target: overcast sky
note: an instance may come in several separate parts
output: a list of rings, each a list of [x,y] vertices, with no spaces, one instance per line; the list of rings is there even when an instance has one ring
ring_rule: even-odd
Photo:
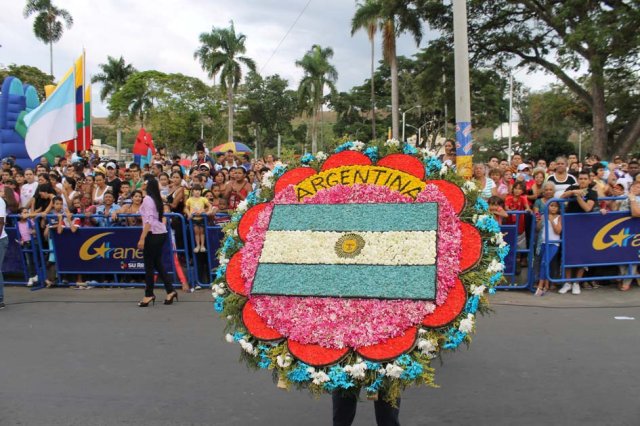
[[[334,53],[333,61],[339,73],[338,90],[346,90],[363,82],[370,72],[369,44],[365,31],[350,37],[350,21],[355,9],[355,0],[313,0],[273,57],[269,59],[279,43],[305,6],[307,0],[158,0],[151,1],[113,0],[90,1],[83,0],[54,0],[54,4],[68,10],[74,18],[74,24],[54,47],[54,76],[59,79],[85,48],[88,74],[99,73],[98,64],[106,62],[107,54],[116,57],[122,56],[139,70],[155,69],[167,73],[177,72],[207,80],[206,75],[193,58],[193,52],[198,48],[198,34],[210,31],[212,27],[227,27],[232,19],[237,31],[246,34],[247,55],[255,60],[262,75],[279,74],[288,80],[291,87],[297,86],[302,71],[293,64],[314,44],[333,47]],[[0,14],[0,66],[15,63],[35,66],[48,73],[49,67],[49,48],[35,38],[32,31],[33,17],[25,20],[22,15],[25,0],[4,1]],[[515,77],[533,89],[540,89],[554,80],[550,77],[540,74],[531,76],[522,71]],[[398,43],[398,54],[410,56],[418,50],[412,38],[402,37]],[[93,106],[94,115],[103,116],[107,114],[106,108],[97,101]],[[428,44],[429,32],[420,47]],[[376,54],[380,57],[379,38]],[[98,91],[96,86],[93,93],[96,100]]]

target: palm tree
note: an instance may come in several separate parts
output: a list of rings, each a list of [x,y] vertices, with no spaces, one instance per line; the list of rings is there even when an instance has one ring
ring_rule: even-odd
[[[353,36],[359,29],[366,29],[371,46],[371,99],[372,121],[372,139],[376,139],[376,124],[375,93],[375,84],[374,80],[375,66],[375,36],[377,31],[378,23],[378,19],[366,19],[362,21],[356,21],[354,16],[352,23],[351,35]],[[369,3],[372,0],[365,0],[365,3]],[[359,8],[364,6],[362,4],[358,4]]]
[[[64,23],[69,30],[73,23],[73,18],[67,10],[54,6],[51,0],[28,0],[23,12],[25,19],[33,14],[37,14],[34,21],[33,30],[36,38],[49,45],[50,51],[50,75],[53,75],[53,56],[52,47],[53,43],[60,40],[64,31]]]
[[[247,56],[240,56],[246,52],[245,44],[246,36],[241,33],[236,34],[233,21],[231,20],[229,28],[217,28],[213,27],[211,33],[200,33],[199,40],[201,45],[194,53],[194,58],[199,60],[203,70],[207,72],[209,78],[215,79],[216,74],[220,73],[220,84],[222,89],[226,90],[228,111],[228,140],[233,142],[234,124],[234,92],[242,79],[242,68],[243,64],[252,71],[256,70],[255,62]]]
[[[360,4],[352,20],[352,24],[368,22],[373,20],[377,22],[382,32],[383,37],[383,57],[390,67],[392,88],[391,92],[392,104],[392,138],[399,138],[399,101],[398,78],[398,67],[396,53],[396,37],[407,30],[413,35],[418,46],[422,38],[422,27],[420,19],[415,9],[407,6],[404,1],[390,0],[368,0],[364,4]]]
[[[100,93],[100,99],[104,102],[106,98],[110,98],[114,94],[125,84],[128,78],[137,71],[132,64],[127,64],[121,55],[119,59],[109,56],[108,55],[106,64],[98,64],[102,72],[95,75],[91,78],[91,83],[101,83],[102,87]],[[120,160],[120,156],[122,137],[122,129],[119,121],[116,127],[117,155]]]
[[[102,83],[102,88],[100,92],[100,98],[103,102],[109,97],[119,90],[126,82],[129,77],[137,71],[132,64],[127,64],[121,55],[119,59],[109,56],[108,55],[106,64],[99,64],[99,68],[103,71],[102,72],[94,75],[91,79],[92,83]]]
[[[338,74],[334,66],[330,64],[328,60],[332,57],[334,52],[330,47],[324,48],[318,45],[313,45],[311,49],[306,53],[302,59],[296,61],[296,66],[302,67],[304,74],[299,84],[298,95],[305,112],[311,116],[312,120],[311,126],[312,146],[312,153],[317,153],[317,120],[318,114],[321,110],[323,102],[325,86],[329,88],[332,92],[336,92],[335,83],[338,77]]]

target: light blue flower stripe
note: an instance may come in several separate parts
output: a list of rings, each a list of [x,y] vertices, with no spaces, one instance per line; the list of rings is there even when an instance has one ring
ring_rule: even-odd
[[[369,231],[373,232],[396,231],[420,231],[437,230],[438,216],[438,208],[437,203],[410,203],[405,204],[350,204],[278,205],[274,207],[269,227],[269,231],[305,231],[309,230],[318,231],[360,232]]]
[[[259,264],[255,277],[252,290],[253,295],[323,296],[328,297],[348,297],[392,299],[434,300],[436,293],[436,269],[435,265],[412,266],[350,265],[308,265],[274,264]]]

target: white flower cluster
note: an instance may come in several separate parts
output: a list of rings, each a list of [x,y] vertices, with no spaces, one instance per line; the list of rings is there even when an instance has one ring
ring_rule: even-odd
[[[223,283],[218,283],[220,284],[216,284],[212,285],[212,295],[214,298],[220,296],[224,295],[226,293],[225,284]]]
[[[323,161],[327,159],[328,158],[327,154],[322,151],[318,151],[315,156],[318,161]]]
[[[263,175],[261,183],[263,187],[270,188],[272,188],[274,184],[274,175],[272,171],[267,171]]]
[[[367,367],[366,363],[361,361],[356,364],[350,365],[344,367],[345,372],[355,379],[363,379],[365,376],[365,372],[366,374]]]
[[[436,356],[436,352],[438,347],[437,340],[425,339],[419,338],[417,344],[417,348],[421,351],[423,355],[425,355],[430,358],[434,358]]]
[[[495,233],[493,237],[491,238],[491,242],[499,247],[503,247],[507,245],[508,244],[504,241],[503,236],[505,234],[498,232],[500,233]]]
[[[254,348],[253,344],[252,344],[244,339],[240,339],[238,342],[242,348],[246,352],[252,355],[257,356],[258,352],[257,348]]]
[[[354,141],[353,143],[352,141],[352,145],[349,149],[353,151],[362,151],[365,147],[365,143],[364,143],[360,141]]]
[[[401,366],[399,366],[394,363],[395,364],[387,364],[384,370],[383,370],[385,375],[394,378],[400,378],[401,374],[405,371],[404,370]]]
[[[471,287],[471,291],[474,296],[479,296],[479,297],[483,295],[486,289],[486,287],[484,284],[479,286],[472,285]]]
[[[278,355],[276,358],[277,365],[282,368],[286,368],[290,366],[292,362],[292,357],[288,354],[283,355]]]
[[[472,314],[468,314],[467,317],[460,322],[459,329],[460,331],[465,333],[469,333],[473,330],[474,324],[474,315]]]
[[[464,182],[463,187],[462,185],[463,192],[467,193],[471,191],[475,191],[477,188],[476,184],[472,181],[468,180],[469,181]]]
[[[419,151],[423,158],[427,158],[436,156],[436,152],[434,150],[430,150],[426,148],[421,148],[420,151]]]
[[[228,333],[225,336],[225,340],[229,343],[233,343],[234,341],[234,336]]]
[[[484,221],[489,219],[491,217],[485,214],[480,215],[474,214],[472,218],[472,220],[474,224],[480,221]]]
[[[394,138],[390,139],[389,139],[383,144],[386,146],[390,147],[394,147],[399,148],[400,146],[400,141]]]
[[[247,200],[243,200],[237,205],[236,210],[237,213],[241,213],[245,212],[248,208],[248,204]]]
[[[328,375],[325,372],[321,371],[316,371],[314,367],[308,367],[307,371],[312,379],[313,384],[318,385],[320,385],[329,381],[330,379]]]
[[[492,273],[500,272],[504,270],[504,264],[493,258],[487,269],[487,272]]]

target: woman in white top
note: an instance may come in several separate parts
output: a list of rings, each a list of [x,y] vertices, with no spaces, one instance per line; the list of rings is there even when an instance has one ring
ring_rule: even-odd
[[[482,163],[476,163],[473,167],[473,178],[477,186],[481,196],[485,201],[489,199],[492,195],[497,195],[496,186],[495,182],[491,179],[487,177],[487,173],[486,166]]]
[[[107,191],[111,190],[110,186],[106,185],[106,178],[104,174],[98,171],[95,175],[95,187],[94,191],[92,195],[92,204],[97,206],[104,203],[103,199],[104,195]]]

